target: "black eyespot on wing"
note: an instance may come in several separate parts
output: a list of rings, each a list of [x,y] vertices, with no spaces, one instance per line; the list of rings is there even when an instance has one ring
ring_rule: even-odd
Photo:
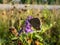
[[[40,20],[38,18],[34,18],[29,21],[30,23],[36,30],[40,30]]]

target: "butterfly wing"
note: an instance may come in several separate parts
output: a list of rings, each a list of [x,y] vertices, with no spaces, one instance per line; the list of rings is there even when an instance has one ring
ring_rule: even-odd
[[[40,20],[38,18],[34,18],[29,21],[30,23],[36,30],[40,30]]]

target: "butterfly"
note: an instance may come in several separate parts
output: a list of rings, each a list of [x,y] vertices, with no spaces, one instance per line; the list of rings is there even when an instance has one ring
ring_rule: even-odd
[[[33,28],[37,29],[35,30],[40,30],[40,20],[37,18],[33,18],[30,20],[29,21]]]

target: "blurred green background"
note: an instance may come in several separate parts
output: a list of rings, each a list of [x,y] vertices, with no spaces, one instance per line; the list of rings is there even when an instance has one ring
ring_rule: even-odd
[[[48,5],[54,4],[52,5],[57,4],[59,5],[60,4],[60,0],[0,0],[0,4],[1,2],[2,4],[5,3],[9,4],[7,3],[14,3],[25,4],[50,4]]]
[[[23,42],[23,45],[36,45],[34,44],[39,42],[39,45],[60,45],[60,9],[54,9],[50,10],[46,8],[41,10],[39,9],[21,9],[17,10],[15,7],[9,10],[0,10],[0,45],[17,45],[18,44],[18,40],[22,40],[20,41]],[[27,35],[23,33],[20,37],[16,37],[12,35],[9,31],[9,27],[12,26],[16,27],[16,28],[18,32],[21,28],[22,23],[23,24],[27,17],[28,16],[30,15],[31,15],[31,16],[39,18],[41,22],[41,30],[37,32],[35,29],[36,32],[32,34],[29,34]],[[60,0],[21,0],[15,1],[17,0],[13,1],[15,0],[0,0],[0,3],[3,4],[11,4],[9,3],[13,4],[17,4],[15,3],[22,4],[40,4],[45,5],[43,4],[55,5],[59,5],[60,4]],[[29,38],[29,41],[27,41],[27,38]],[[11,41],[14,40],[17,39],[16,41]],[[33,43],[30,43],[31,42]]]
[[[54,10],[45,9],[41,10],[37,9],[38,10],[34,9],[22,9],[24,10],[20,9],[18,10],[14,8],[13,10],[0,10],[0,45],[17,45],[17,42],[11,41],[17,39],[17,37],[11,35],[11,33],[9,33],[9,27],[12,26],[16,27],[17,31],[19,31],[21,27],[20,27],[26,19],[27,17],[27,16],[31,15],[31,16],[39,18],[41,22],[41,30],[37,32],[37,30],[35,33],[26,35],[26,34],[23,33],[19,38],[19,41],[20,39],[23,43],[23,45],[35,45],[34,42],[35,39],[36,41],[37,42],[36,38],[37,39],[39,40],[39,44],[42,45],[60,45],[60,9],[57,10],[53,9]],[[30,40],[31,38],[30,42],[32,39],[32,43],[34,44],[32,44],[27,41],[27,36]],[[36,13],[36,11],[37,11],[37,12]],[[38,32],[39,32],[39,33],[38,34]]]

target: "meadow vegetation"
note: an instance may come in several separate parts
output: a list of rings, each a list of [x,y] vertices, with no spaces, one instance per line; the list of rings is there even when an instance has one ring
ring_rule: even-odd
[[[57,10],[56,9],[50,10],[45,8],[45,9],[41,10],[40,9],[19,9],[18,11],[15,7],[13,9],[10,9],[10,10],[0,10],[0,45],[17,45],[18,42],[17,42],[17,40],[20,40],[22,42],[23,45],[35,45],[35,43],[38,43],[36,45],[60,45],[60,9]],[[39,18],[41,22],[41,30],[39,31],[34,32],[33,34],[28,34],[28,35],[25,34],[24,33],[20,37],[15,37],[13,36],[9,33],[9,27],[12,26],[16,27],[16,28],[18,31],[21,29],[21,26],[23,22],[26,20],[27,16],[31,15],[31,16]],[[12,41],[12,40],[16,40],[16,41]],[[16,39],[18,39],[16,40]],[[27,41],[27,40],[29,40]],[[31,43],[32,42],[32,43]]]

